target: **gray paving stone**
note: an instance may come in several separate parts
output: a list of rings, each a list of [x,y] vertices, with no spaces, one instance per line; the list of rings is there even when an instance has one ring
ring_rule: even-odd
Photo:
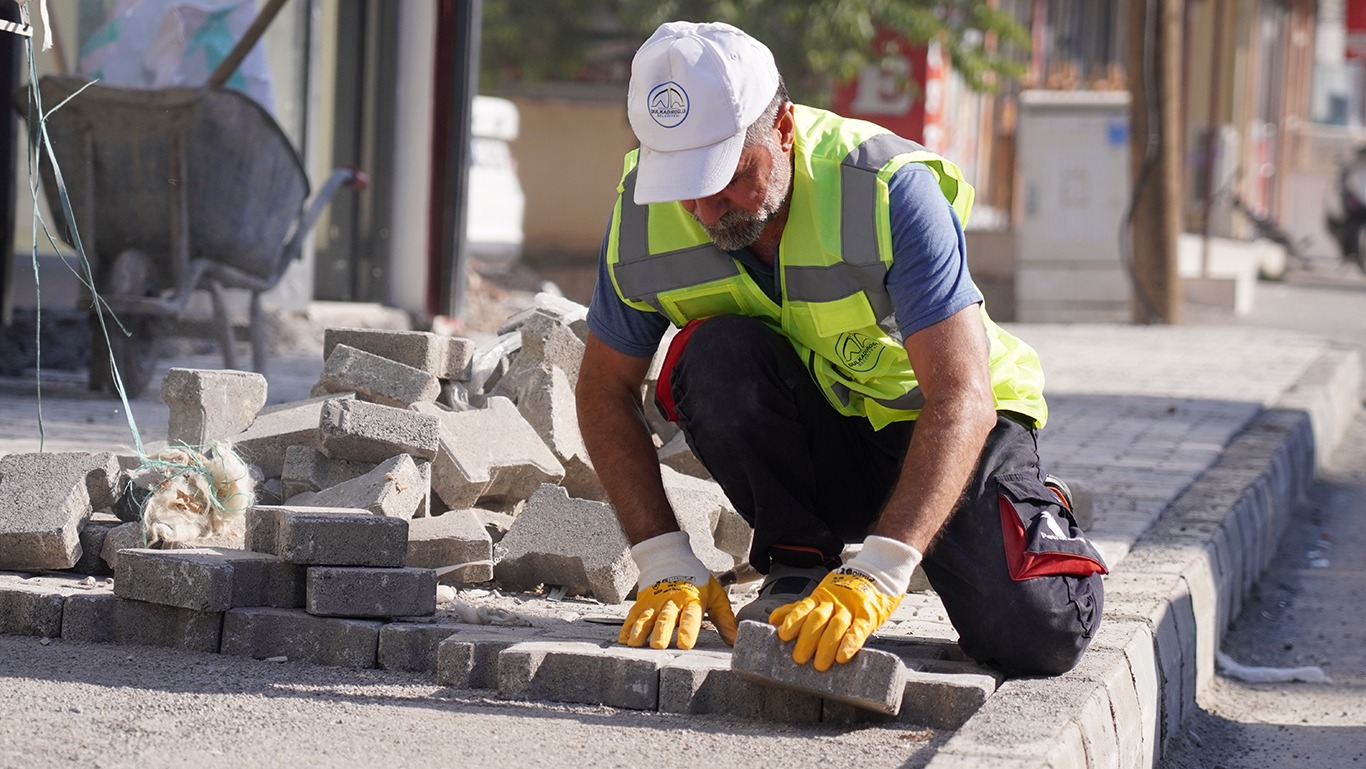
[[[172,367],[162,378],[161,397],[169,408],[167,442],[172,445],[207,446],[214,441],[229,439],[250,427],[267,400],[267,379],[259,373],[229,370],[205,370]]]
[[[660,668],[674,655],[666,651],[613,646],[605,648],[586,642],[541,642],[532,641],[512,645],[498,654],[498,690],[500,695],[511,699],[538,700],[607,705],[613,707],[638,710],[657,710],[658,703]]]
[[[101,643],[153,646],[208,653],[218,653],[224,615],[220,612],[205,612],[121,598],[107,592],[69,596],[63,613],[62,636],[64,640]]]
[[[407,566],[437,569],[439,583],[447,584],[464,584],[487,581],[493,578],[492,540],[479,515],[472,509],[448,511],[440,515],[410,521]],[[469,568],[450,568],[464,565]]]
[[[106,487],[119,473],[118,458],[109,452],[94,454],[73,452],[63,453],[12,454],[0,458],[0,569],[23,570],[69,569],[81,559],[79,531],[94,511],[91,494],[92,485]]]
[[[146,543],[140,522],[127,522],[112,528],[105,534],[99,553],[100,558],[111,572],[116,569],[118,561],[118,554],[125,549],[145,547]]]
[[[506,589],[529,590],[541,584],[565,586],[571,595],[590,595],[606,603],[621,603],[635,586],[638,571],[611,506],[606,503],[571,499],[562,488],[546,484],[537,490],[494,551],[500,554],[494,568],[495,577]]]
[[[977,711],[996,690],[1001,680],[1000,676],[986,671],[973,663],[941,662],[935,671],[908,669],[900,712],[893,718],[897,722],[950,730],[958,729]],[[841,701],[827,700],[824,706],[822,721],[839,723],[879,722],[893,720],[891,716],[863,709]],[[959,670],[950,672],[955,665]]]
[[[336,346],[346,345],[421,370],[437,378],[449,380],[462,380],[468,368],[474,345],[470,340],[457,337],[448,337],[425,331],[403,331],[363,328],[329,328],[324,332],[323,355],[325,360],[331,356]]]
[[[661,467],[661,475],[666,495],[682,530],[688,533],[693,552],[711,572],[721,573],[734,567],[739,559],[731,553],[716,547],[716,531],[723,516],[737,516],[720,486],[713,481],[693,477],[667,467]],[[744,538],[743,552],[745,561],[752,532]],[[726,543],[734,548],[737,543]]]
[[[562,370],[553,366],[543,365],[528,373],[525,390],[516,401],[517,409],[541,437],[564,468],[564,478],[560,484],[574,497],[584,499],[605,500],[605,492],[591,462],[578,425],[576,399],[568,377]]]
[[[380,629],[383,623],[369,620],[315,616],[296,609],[258,608],[240,608],[231,610],[224,615],[221,653],[262,659],[283,656],[291,660],[338,667],[371,668],[376,664]]]
[[[401,567],[405,565],[407,546],[407,520],[377,516],[362,510],[276,506],[258,506],[247,510],[245,545],[247,549],[277,556],[290,563],[306,565]]]
[[[320,446],[319,426],[324,404],[335,400],[353,398],[355,395],[331,394],[326,396],[263,408],[251,426],[231,439],[232,446],[246,461],[259,467],[266,478],[277,478],[282,474],[287,450],[292,446],[308,446],[316,448]]]
[[[337,344],[327,355],[325,365],[318,383],[318,390],[329,392],[354,392],[358,399],[404,409],[418,402],[434,402],[440,394],[440,384],[436,376],[426,370],[408,365],[344,344]]]
[[[266,606],[287,608],[303,606],[305,569],[273,555],[230,548],[203,547],[171,550],[133,549],[121,551],[115,578],[115,593],[119,597],[202,611],[224,611],[233,607]]]
[[[12,580],[4,580],[0,585],[0,634],[34,636],[52,638],[61,636],[63,608],[66,596],[54,589],[28,585]]]
[[[378,618],[430,615],[435,611],[436,591],[436,578],[434,570],[415,568],[382,568],[315,566],[308,569],[305,607],[308,613],[319,616]]]
[[[483,498],[526,500],[541,483],[559,483],[564,477],[564,467],[508,398],[489,398],[485,408],[459,412],[447,411],[423,403],[415,407],[423,413],[438,419],[440,424],[439,451],[433,463],[432,489],[449,509],[473,508]]]
[[[439,642],[437,653],[436,678],[441,685],[465,689],[498,689],[498,658],[502,651],[527,640],[527,633],[493,628],[479,628],[462,631]]]
[[[702,652],[695,650],[681,653],[663,665],[660,671],[658,708],[660,712],[691,714],[717,714],[767,722],[790,723],[814,723],[822,718],[822,700],[814,695],[761,684],[746,679],[731,669],[729,652]]]
[[[310,446],[298,445],[287,448],[281,476],[283,498],[288,499],[306,492],[316,492],[332,487],[361,476],[374,469],[377,463],[352,461],[331,458],[318,449]]]
[[[424,460],[415,461],[408,454],[399,454],[378,464],[371,470],[355,478],[316,492],[305,492],[286,499],[286,505],[363,509],[380,516],[408,519],[427,516],[430,508],[430,489],[431,463]]]
[[[386,624],[380,629],[378,651],[378,667],[388,670],[407,672],[436,672],[438,663],[438,647],[444,640],[471,626],[448,619],[430,618],[426,621],[405,618],[402,620]]]
[[[108,533],[122,524],[116,519],[111,520],[88,521],[79,534],[81,549],[81,557],[71,569],[73,573],[95,576],[105,576],[112,574],[112,570],[103,559],[101,554]]]
[[[657,452],[660,464],[683,474],[704,479],[711,479],[711,474],[692,451],[686,441],[686,437],[681,431],[676,433],[661,446]]]
[[[797,665],[791,659],[791,643],[782,643],[778,637],[776,628],[766,623],[741,622],[732,659],[732,667],[738,674],[762,683],[785,687],[872,710],[895,715],[901,707],[906,684],[906,668],[896,655],[865,647],[847,663],[834,665],[826,672],[817,672],[811,664]]]
[[[328,400],[321,410],[318,425],[321,450],[330,457],[354,461],[379,463],[401,454],[408,454],[417,459],[431,460],[437,456],[439,437],[439,421],[430,415],[384,405],[349,399]]]

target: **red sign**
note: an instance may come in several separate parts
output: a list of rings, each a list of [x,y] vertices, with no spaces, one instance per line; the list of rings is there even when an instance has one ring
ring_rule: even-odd
[[[931,150],[943,149],[943,103],[945,68],[937,45],[914,46],[898,33],[880,29],[873,41],[875,56],[885,56],[884,62],[866,67],[852,80],[836,87],[833,100],[835,111],[842,115],[876,123],[904,137],[921,143]],[[916,84],[913,88],[906,87],[907,81]]]
[[[1350,60],[1366,60],[1366,0],[1346,0],[1345,26],[1346,30],[1346,58]]]

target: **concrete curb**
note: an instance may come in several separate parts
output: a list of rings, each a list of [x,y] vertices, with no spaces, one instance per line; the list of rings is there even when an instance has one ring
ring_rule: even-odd
[[[1221,458],[1178,497],[1107,578],[1105,623],[1080,666],[1062,677],[1007,680],[932,758],[927,769],[966,769],[988,765],[1004,769],[1156,766],[1187,714],[1196,707],[1196,693],[1214,677],[1214,657],[1228,623],[1273,556],[1290,515],[1303,501],[1324,458],[1334,450],[1351,416],[1360,409],[1361,363],[1355,350],[1328,349],[1309,365],[1291,389],[1257,415],[1223,451]]]

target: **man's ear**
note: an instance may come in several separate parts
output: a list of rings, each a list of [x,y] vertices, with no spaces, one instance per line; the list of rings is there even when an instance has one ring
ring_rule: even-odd
[[[775,125],[780,134],[779,143],[781,149],[785,154],[792,149],[795,141],[795,107],[792,101],[787,101],[780,107]]]

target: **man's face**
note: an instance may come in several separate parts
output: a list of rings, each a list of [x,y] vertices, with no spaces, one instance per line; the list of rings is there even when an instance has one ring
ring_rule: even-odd
[[[780,147],[776,133],[770,134],[769,141],[750,146],[743,151],[733,178],[720,192],[706,198],[680,202],[684,209],[694,216],[715,244],[723,250],[734,251],[749,247],[758,239],[772,219],[783,207],[791,190],[792,172],[788,156]]]

